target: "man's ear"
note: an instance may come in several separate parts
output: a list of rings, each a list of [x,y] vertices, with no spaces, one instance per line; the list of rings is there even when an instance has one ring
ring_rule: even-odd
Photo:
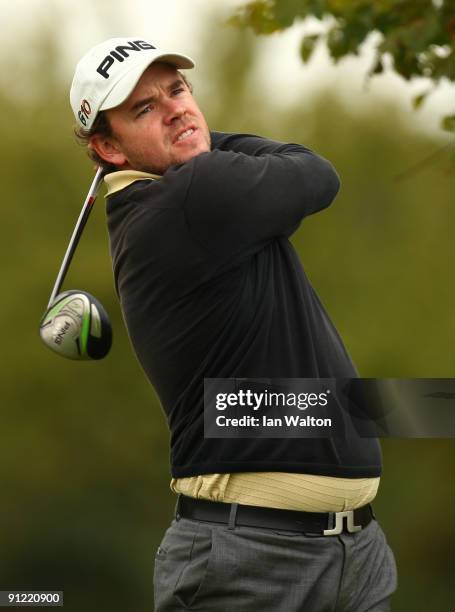
[[[103,136],[103,135],[96,134],[91,136],[89,142],[89,148],[93,149],[98,155],[100,157],[105,161],[116,166],[123,166],[127,164],[127,160],[115,138]]]

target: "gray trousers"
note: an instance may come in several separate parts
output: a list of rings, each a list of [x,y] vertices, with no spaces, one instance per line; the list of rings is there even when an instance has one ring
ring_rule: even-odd
[[[172,521],[156,554],[154,579],[156,612],[198,611],[214,612],[386,612],[390,610],[390,596],[397,588],[397,574],[394,556],[378,523],[374,520],[359,532],[328,536],[306,536],[295,533],[237,526],[231,531],[227,526],[184,519]]]

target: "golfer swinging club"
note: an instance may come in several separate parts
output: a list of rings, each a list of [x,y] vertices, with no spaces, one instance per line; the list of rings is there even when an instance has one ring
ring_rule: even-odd
[[[230,134],[210,131],[181,69],[193,68],[193,60],[179,53],[161,50],[139,37],[110,39],[94,47],[78,62],[70,95],[80,137],[86,142],[91,157],[107,169],[107,218],[116,290],[134,350],[166,413],[171,434],[171,488],[178,496],[176,514],[156,554],[154,581],[156,612],[198,611],[213,612],[383,612],[390,609],[390,596],[396,589],[396,568],[393,554],[370,506],[377,493],[381,471],[381,450],[376,438],[204,439],[204,378],[352,378],[358,375],[337,332],[307,278],[289,239],[305,217],[329,206],[339,190],[339,179],[331,163],[300,144],[287,144],[248,134]]]

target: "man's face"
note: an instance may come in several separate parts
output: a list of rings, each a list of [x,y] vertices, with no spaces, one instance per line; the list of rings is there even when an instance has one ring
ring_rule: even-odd
[[[204,152],[210,151],[210,133],[204,117],[187,86],[175,67],[162,63],[153,63],[145,71],[129,98],[118,107],[105,111],[111,126],[113,135],[112,143],[118,151],[115,160],[109,160],[123,169],[134,169],[153,173],[162,174],[172,165],[183,163]]]

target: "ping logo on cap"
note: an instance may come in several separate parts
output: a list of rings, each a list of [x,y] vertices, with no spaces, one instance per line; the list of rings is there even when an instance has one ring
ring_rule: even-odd
[[[116,61],[122,62],[129,57],[129,52],[136,51],[155,49],[156,47],[142,40],[138,40],[134,41],[128,41],[129,44],[116,46],[102,61],[96,70],[103,78],[108,79],[110,75],[108,71]]]

